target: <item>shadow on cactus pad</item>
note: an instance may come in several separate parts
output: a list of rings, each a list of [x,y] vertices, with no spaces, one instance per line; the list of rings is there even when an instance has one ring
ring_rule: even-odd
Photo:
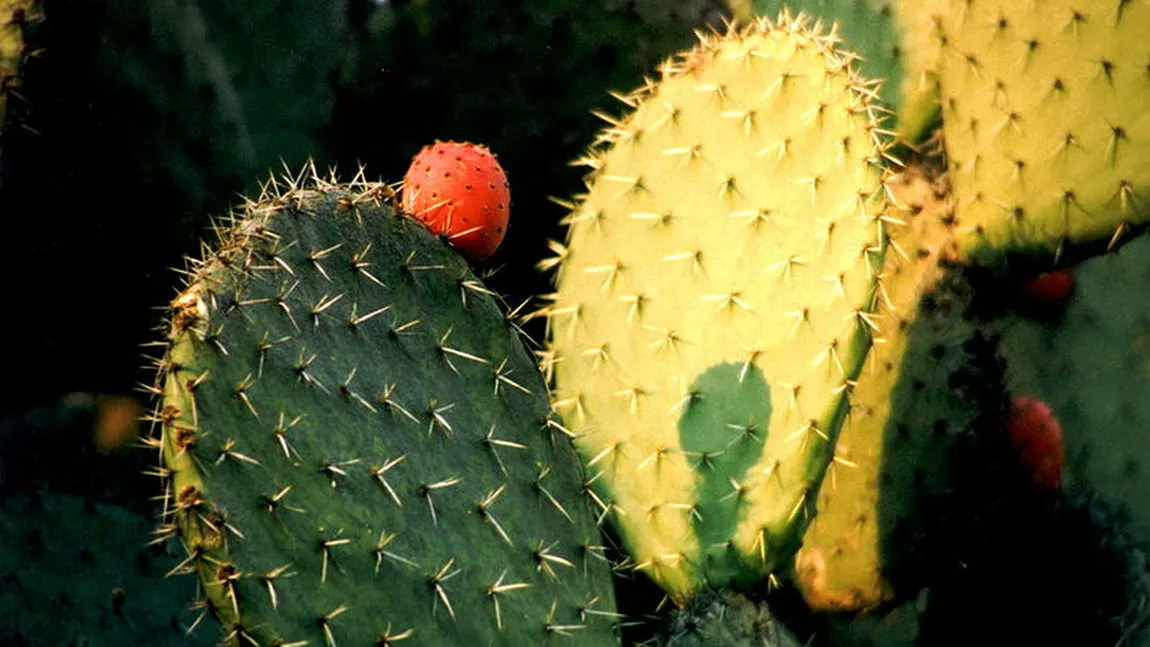
[[[685,408],[678,422],[682,448],[690,456],[699,479],[697,487],[698,500],[694,525],[707,565],[706,571],[713,579],[734,580],[744,570],[738,553],[729,549],[742,513],[743,489],[737,486],[761,455],[771,416],[770,389],[759,367],[752,364],[723,363],[713,366],[696,379],[690,390],[698,399],[697,406]]]

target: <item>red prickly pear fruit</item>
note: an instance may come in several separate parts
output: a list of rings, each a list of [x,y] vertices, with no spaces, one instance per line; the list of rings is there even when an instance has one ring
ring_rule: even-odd
[[[404,211],[423,222],[433,233],[443,236],[466,257],[473,262],[479,262],[491,256],[501,244],[508,226],[510,203],[510,191],[506,175],[493,154],[485,146],[468,143],[438,141],[423,148],[414,158],[405,176],[402,194]]]
[[[1063,269],[1044,273],[1030,279],[1023,284],[1023,291],[1027,299],[1031,301],[1034,306],[1046,308],[1061,308],[1069,301],[1074,291],[1074,278],[1070,270]]]
[[[1007,426],[1012,446],[1032,475],[1036,483],[1051,488],[1058,488],[1065,457],[1065,451],[1060,424],[1048,405],[1038,398],[1020,395],[1013,398],[1007,422]]]

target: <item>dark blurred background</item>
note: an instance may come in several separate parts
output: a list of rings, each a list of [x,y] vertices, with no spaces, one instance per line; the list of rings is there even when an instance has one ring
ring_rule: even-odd
[[[129,450],[145,402],[136,385],[153,380],[142,345],[159,339],[162,310],[182,285],[177,269],[211,237],[211,224],[272,173],[300,169],[309,158],[349,179],[362,163],[370,180],[399,181],[416,151],[438,138],[484,142],[498,154],[512,185],[511,227],[501,250],[481,270],[497,270],[488,281],[512,306],[549,291],[549,277],[535,269],[565,212],[547,198],[579,194],[583,169],[571,166],[603,125],[591,111],[622,112],[609,92],[629,92],[665,58],[695,42],[693,31],[722,24],[724,0],[44,0],[26,17],[28,42],[24,79],[11,99],[0,145],[0,334],[4,357],[0,410],[0,503],[19,489],[53,491],[113,503],[147,517],[155,513],[156,479],[143,475],[155,453]],[[922,632],[940,644],[1091,644],[1069,630],[1100,637],[1093,624],[1129,599],[1144,602],[1145,559],[1128,548],[1092,501],[1045,493],[971,514],[963,507],[925,534],[957,544],[958,565],[931,594],[941,610]],[[640,618],[662,598],[644,576],[618,587],[619,610]],[[791,589],[770,603],[800,635],[818,626]],[[52,533],[54,518],[20,513],[7,518]],[[64,592],[84,580],[68,572]],[[1136,596],[1124,587],[1138,579]]]
[[[548,290],[548,279],[533,267],[547,252],[545,240],[563,235],[557,223],[564,214],[547,196],[568,197],[580,192],[582,170],[570,166],[602,126],[590,111],[620,112],[609,91],[630,91],[665,58],[694,42],[693,30],[722,24],[722,0],[540,0],[509,2],[462,0],[46,0],[29,21],[28,62],[0,149],[0,276],[5,277],[0,322],[8,360],[0,414],[9,414],[72,392],[126,394],[151,378],[140,345],[158,338],[159,308],[176,295],[184,255],[198,253],[200,240],[211,240],[211,217],[222,215],[272,171],[300,168],[309,158],[348,177],[363,163],[371,179],[399,180],[419,147],[438,138],[484,142],[498,154],[512,185],[512,226],[501,250],[483,269],[498,269],[489,282],[514,305]]]

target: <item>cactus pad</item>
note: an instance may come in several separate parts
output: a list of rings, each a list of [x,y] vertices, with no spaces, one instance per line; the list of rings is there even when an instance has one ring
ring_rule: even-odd
[[[1005,0],[952,1],[941,14],[939,68],[944,138],[956,196],[960,243],[964,256],[989,265],[1008,251],[1042,255],[1047,261],[1065,248],[1085,244],[1095,251],[1124,239],[1126,233],[1150,220],[1150,87],[1147,79],[1150,45],[1145,29],[1150,22],[1150,6],[1146,2],[1066,0],[1020,3]]]
[[[465,262],[415,220],[398,214],[390,188],[358,178],[351,185],[304,177],[271,184],[225,226],[219,245],[194,266],[190,284],[172,304],[166,354],[160,363],[162,451],[171,486],[166,532],[180,535],[189,552],[184,570],[196,572],[231,644],[389,645],[411,637],[414,644],[533,645],[613,643],[613,595],[590,504],[584,499],[576,454],[550,417],[546,385],[494,296],[470,271]]]
[[[882,260],[883,143],[871,106],[872,86],[860,79],[831,39],[784,15],[776,23],[764,20],[726,34],[702,36],[700,45],[663,65],[661,79],[623,99],[634,113],[613,123],[583,162],[592,167],[588,194],[572,207],[567,246],[559,245],[557,290],[548,306],[550,347],[546,359],[555,373],[556,405],[577,442],[604,509],[613,513],[637,565],[681,601],[700,583],[764,578],[792,552],[816,485],[830,459],[853,379],[869,346],[875,279]]]
[[[938,30],[940,15],[948,0],[895,0],[895,17],[901,38],[899,46],[904,70],[896,106],[898,135],[901,140],[909,142],[919,142],[931,135],[939,113],[937,68],[940,45]]]
[[[1145,298],[1150,281],[1150,238],[1142,236],[1111,256],[1093,259],[1075,266],[1076,293],[1059,321],[1053,325],[1012,315],[1005,319],[1003,345],[1013,391],[1038,396],[1048,402],[1062,425],[1067,454],[1066,479],[1069,489],[1087,488],[1129,516],[1131,533],[1141,542],[1150,541],[1150,508],[1144,496],[1150,486],[1150,465],[1145,461],[1150,447],[1150,304]]]
[[[180,561],[161,544],[148,546],[148,533],[154,525],[149,518],[117,506],[87,501],[78,497],[34,490],[21,492],[6,488],[0,501],[0,644],[27,647],[58,647],[62,645],[160,645],[164,647],[207,647],[217,644],[219,630],[206,624],[194,628],[198,613],[192,609],[195,587],[191,580],[167,581],[163,576]]]
[[[938,47],[932,24],[938,0],[756,0],[749,3],[759,15],[773,15],[785,9],[803,12],[827,25],[835,25],[843,49],[856,53],[861,72],[868,77],[884,81],[877,92],[885,105],[898,115],[897,130],[900,139],[912,142],[921,140],[937,115],[937,82],[934,65]],[[742,3],[729,2],[739,14],[746,14],[748,10],[742,10]]]

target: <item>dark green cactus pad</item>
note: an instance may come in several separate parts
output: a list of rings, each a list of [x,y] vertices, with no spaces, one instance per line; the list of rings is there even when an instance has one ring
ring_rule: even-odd
[[[0,644],[24,647],[155,645],[159,647],[205,647],[215,644],[220,635],[218,628],[205,623],[189,633],[198,616],[192,608],[195,584],[184,577],[165,581],[165,574],[180,561],[168,550],[165,542],[148,547],[148,532],[155,526],[149,518],[112,505],[93,503],[78,497],[37,491],[15,493],[9,490],[0,495],[0,621]]]
[[[552,423],[544,380],[497,301],[456,253],[416,221],[398,214],[387,185],[358,181],[342,186],[315,178],[272,185],[229,224],[217,248],[196,265],[190,285],[172,305],[168,352],[161,362],[163,451],[172,479],[168,532],[179,532],[189,550],[186,569],[197,573],[231,644],[378,645],[402,641],[430,645],[600,645],[616,643],[610,572],[572,448],[562,428]]]
[[[1076,292],[1057,321],[1038,320],[1012,314],[1000,321],[1004,328],[1003,351],[1008,360],[1009,384],[1016,394],[1040,397],[1046,401],[1060,421],[1066,447],[1065,483],[1070,488],[1088,488],[1130,515],[1131,530],[1141,542],[1150,542],[1150,507],[1145,496],[1150,489],[1150,335],[1150,238],[1141,236],[1112,255],[1087,261],[1073,268]]]
[[[926,590],[918,598],[910,600],[889,610],[865,613],[828,613],[816,614],[813,619],[813,633],[817,638],[803,647],[915,647],[917,643],[920,621],[927,598]]]

